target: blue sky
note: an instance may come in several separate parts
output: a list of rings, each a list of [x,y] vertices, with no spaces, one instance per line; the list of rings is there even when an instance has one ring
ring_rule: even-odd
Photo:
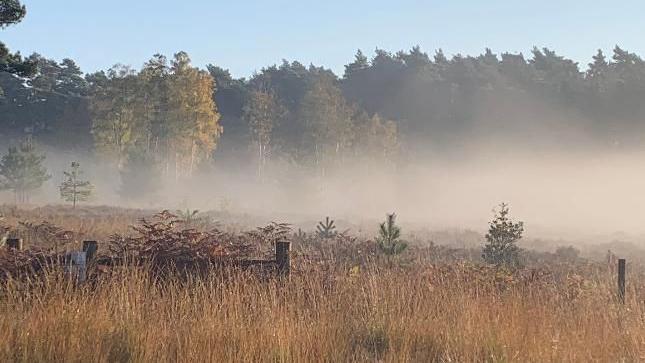
[[[503,0],[467,0],[415,1],[351,0],[287,1],[232,0],[226,1],[189,0],[178,1],[129,0],[96,1],[88,0],[23,0],[29,11],[23,23],[0,31],[0,39],[12,49],[27,54],[35,51],[58,60],[68,57],[77,61],[84,71],[104,70],[117,62],[139,67],[155,53],[171,54],[179,50],[188,51],[195,65],[202,66],[211,63],[230,69],[235,76],[248,76],[265,66],[285,59],[325,66],[340,74],[358,48],[369,54],[377,47],[393,51],[410,48],[418,43],[428,53],[442,47],[446,53],[478,54],[487,46],[498,52],[506,51],[527,53],[533,46],[548,47],[585,65],[598,47],[608,51],[616,44],[645,56],[645,2],[633,0],[607,2],[594,1],[543,0],[534,2]]]

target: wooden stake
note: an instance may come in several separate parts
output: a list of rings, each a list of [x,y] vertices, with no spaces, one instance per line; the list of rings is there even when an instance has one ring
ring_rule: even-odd
[[[91,240],[86,240],[88,241],[83,241],[83,246],[82,251],[87,253],[86,254],[86,261],[89,263],[93,258],[95,256],[98,249],[98,245],[97,241]]]
[[[624,304],[625,302],[625,293],[626,271],[626,260],[624,259],[619,259],[618,262],[618,293],[620,301]]]
[[[282,275],[289,275],[290,269],[290,242],[276,242],[275,251],[276,261],[278,269],[278,273]]]

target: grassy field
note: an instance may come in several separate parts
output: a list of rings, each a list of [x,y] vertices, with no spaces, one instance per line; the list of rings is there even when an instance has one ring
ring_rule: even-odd
[[[616,300],[615,273],[604,263],[587,261],[553,264],[508,271],[466,260],[449,261],[414,248],[393,262],[377,258],[357,257],[365,244],[343,241],[343,248],[329,244],[340,255],[322,260],[310,258],[313,252],[294,248],[293,272],[287,279],[235,270],[215,271],[200,277],[159,277],[145,268],[114,269],[92,283],[75,286],[55,270],[37,279],[10,280],[4,283],[0,296],[0,361],[55,362],[156,362],[171,361],[194,362],[310,362],[632,362],[645,361],[645,286],[642,269],[629,265],[627,296],[624,306]]]

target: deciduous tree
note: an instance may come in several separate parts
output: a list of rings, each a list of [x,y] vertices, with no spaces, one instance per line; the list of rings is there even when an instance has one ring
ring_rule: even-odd
[[[219,121],[219,114],[212,97],[215,85],[213,79],[208,72],[202,71],[190,65],[190,59],[185,52],[180,52],[174,55],[168,89],[169,144],[174,154],[175,166],[175,174],[177,178],[182,175],[192,175],[194,168],[200,161],[209,159],[216,146],[222,131]]]
[[[244,120],[248,123],[252,140],[255,145],[256,151],[258,158],[258,173],[261,178],[270,152],[274,127],[278,124],[280,120],[284,115],[286,111],[280,103],[275,95],[269,91],[263,90],[254,90],[249,93],[247,104],[244,108],[243,114]]]

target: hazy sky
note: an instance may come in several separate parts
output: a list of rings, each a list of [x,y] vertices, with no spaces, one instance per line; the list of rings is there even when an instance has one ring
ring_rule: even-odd
[[[230,69],[235,76],[247,76],[267,65],[286,59],[327,66],[340,74],[358,47],[371,55],[376,47],[394,51],[418,45],[428,52],[441,47],[446,53],[478,54],[487,46],[496,51],[528,52],[533,45],[546,46],[585,65],[598,47],[608,51],[616,44],[645,56],[645,2],[641,0],[603,1],[544,0],[537,2],[502,0],[385,1],[381,0],[272,1],[244,0],[215,1],[201,0],[166,1],[162,0],[122,0],[102,1],[80,0],[23,0],[29,14],[21,24],[0,31],[0,39],[12,49],[27,54],[36,51],[48,57],[59,59],[69,57],[77,61],[86,72],[106,68],[118,62],[138,67],[155,53],[171,54],[179,50],[187,50],[196,65],[201,66],[211,63]]]

